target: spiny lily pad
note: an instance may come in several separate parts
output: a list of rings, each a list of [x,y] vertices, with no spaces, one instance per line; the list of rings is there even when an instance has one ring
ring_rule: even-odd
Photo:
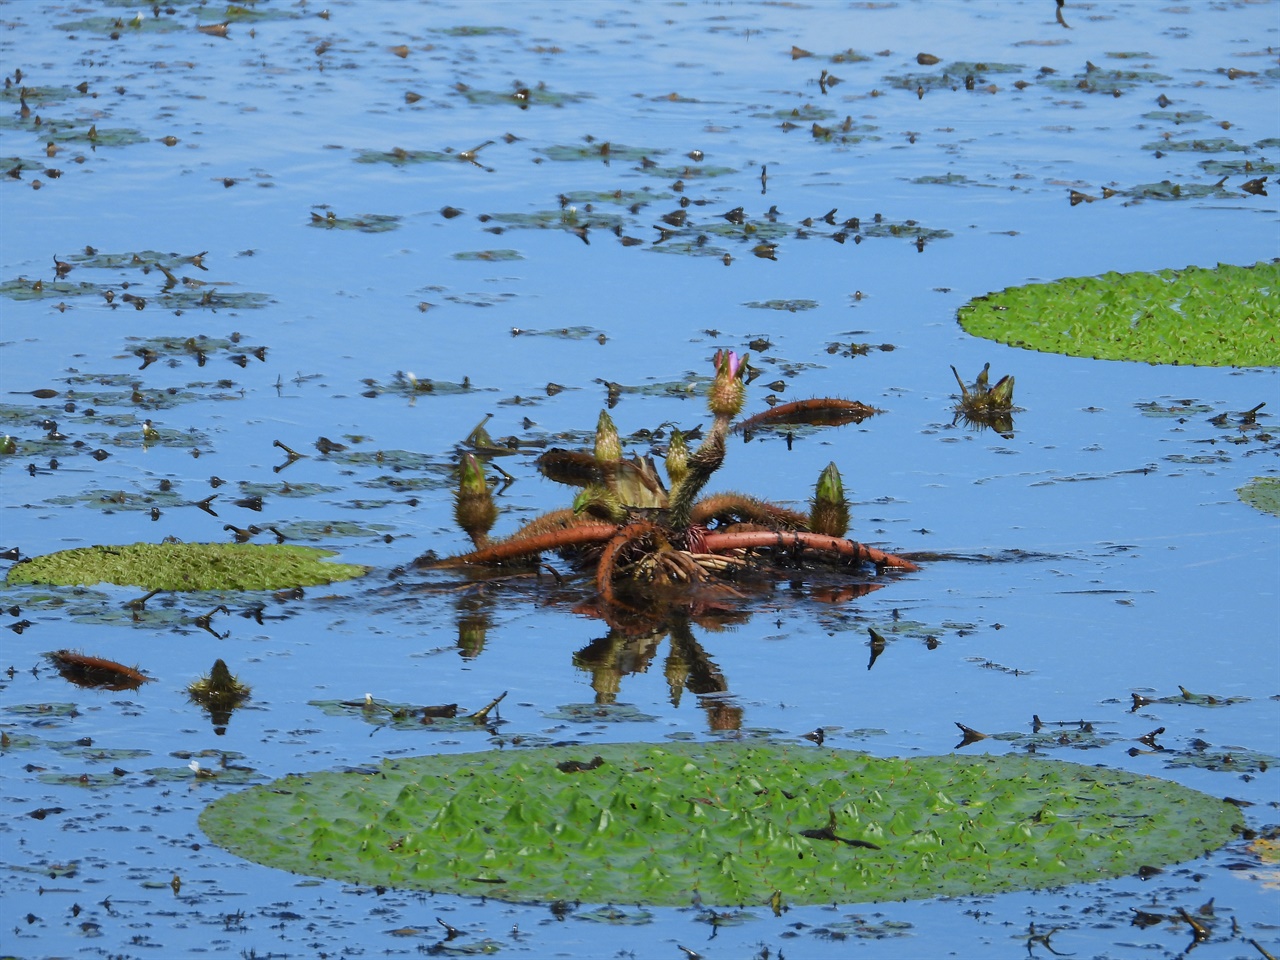
[[[213,841],[250,860],[291,871],[360,883],[494,897],[511,901],[558,900],[668,905],[685,903],[695,891],[707,904],[823,903],[986,894],[1115,877],[1200,856],[1231,839],[1242,818],[1232,805],[1171,782],[1115,770],[1020,756],[877,758],[836,751],[761,743],[610,744],[387,760],[377,770],[292,776],[222,798],[204,809],[199,823]]]
[[[369,569],[360,565],[321,562],[334,551],[291,545],[230,544],[214,543],[137,543],[128,545],[98,546],[78,548],[37,557],[11,567],[7,579],[9,584],[50,583],[60,585],[92,585],[103,582],[161,590],[274,590],[288,587],[326,584],[364,575]]]
[[[1260,477],[1237,489],[1237,493],[1241,500],[1262,511],[1280,517],[1280,478],[1272,477],[1266,478]]]
[[[1280,260],[1245,267],[1219,264],[1216,268],[1190,267],[1153,273],[1109,273],[1098,277],[1066,279],[1011,288],[970,301],[958,312],[959,323],[971,334],[1030,349],[1101,359],[1228,366],[1280,366],[1280,336],[1276,332],[1274,304],[1280,290]]]

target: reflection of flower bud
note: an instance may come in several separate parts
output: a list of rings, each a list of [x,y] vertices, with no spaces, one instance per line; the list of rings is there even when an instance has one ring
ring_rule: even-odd
[[[742,408],[745,398],[745,386],[743,382],[748,354],[744,354],[740,359],[734,351],[717,351],[714,361],[717,371],[709,392],[709,407],[716,416],[731,417],[737,415]]]
[[[607,411],[601,411],[597,426],[594,453],[595,458],[598,463],[616,462],[622,458],[622,444],[616,427]]]
[[[486,538],[497,517],[497,508],[492,499],[481,463],[472,453],[464,454],[460,467],[460,477],[458,490],[455,496],[455,519],[461,529],[468,534],[475,543],[479,544]]]
[[[836,466],[833,461],[822,472],[817,483],[814,498],[811,504],[809,527],[812,532],[835,537],[844,537],[850,521],[848,504],[844,496],[842,480]]]
[[[688,472],[688,448],[683,434],[678,430],[673,430],[665,461],[666,468],[669,480],[673,488],[681,482]]]

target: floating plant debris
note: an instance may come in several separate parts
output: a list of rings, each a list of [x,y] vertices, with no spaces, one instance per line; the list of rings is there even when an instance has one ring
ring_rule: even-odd
[[[287,587],[327,584],[364,575],[369,569],[359,565],[322,562],[334,552],[297,545],[201,543],[136,543],[128,545],[83,547],[36,557],[11,567],[6,580],[10,584],[92,585],[104,582],[163,590],[272,590]]]
[[[1276,332],[1274,303],[1280,288],[1280,262],[1261,261],[1251,266],[1192,267],[1148,273],[1116,273],[1015,287],[969,301],[958,313],[959,323],[969,333],[1023,348],[1101,359],[1228,366],[1280,366],[1280,335]]]
[[[779,893],[786,903],[842,903],[942,896],[970,896],[1107,878],[1192,859],[1231,840],[1242,815],[1230,804],[1171,782],[1105,768],[1016,756],[879,758],[812,747],[755,743],[613,744],[393,759],[369,771],[292,776],[221,798],[204,809],[199,823],[212,840],[240,856],[277,868],[356,883],[528,901],[683,905],[694,889],[708,905],[761,904]]]
[[[152,680],[137,669],[109,660],[63,649],[43,654],[65,679],[78,686],[116,691],[133,690]]]

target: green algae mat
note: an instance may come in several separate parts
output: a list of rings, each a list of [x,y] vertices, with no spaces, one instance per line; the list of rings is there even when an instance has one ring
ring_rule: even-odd
[[[1280,366],[1280,260],[1245,266],[1190,267],[1156,272],[1114,273],[1013,287],[972,300],[958,311],[959,324],[970,334],[1029,349],[1088,358],[1218,366]]]
[[[294,775],[221,798],[204,809],[199,823],[211,840],[245,859],[290,871],[349,882],[523,901],[569,900],[686,906],[696,891],[707,904],[838,903],[1002,892],[1116,877],[1197,857],[1229,841],[1242,818],[1235,806],[1169,781],[1104,768],[1023,756],[880,758],[813,747],[716,742],[696,744],[617,744],[394,759],[363,771]]]
[[[220,590],[275,590],[290,587],[319,585],[355,578],[369,572],[365,566],[324,562],[333,552],[314,547],[276,544],[176,543],[137,543],[77,548],[36,557],[12,566],[6,579],[10,585],[33,584],[76,585],[89,586],[104,582],[160,590],[187,591]]]

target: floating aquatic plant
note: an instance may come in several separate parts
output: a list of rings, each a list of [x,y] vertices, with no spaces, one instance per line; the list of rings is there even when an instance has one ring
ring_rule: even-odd
[[[1011,436],[1013,429],[1012,413],[1017,409],[1013,405],[1014,377],[1007,374],[993,385],[989,384],[990,363],[986,363],[972,385],[966,384],[954,366],[950,366],[961,391],[961,397],[954,407],[957,419],[962,419],[971,426],[989,427],[1004,436]]]
[[[677,431],[665,455],[669,491],[650,457],[624,459],[621,439],[607,411],[600,414],[593,453],[551,449],[539,458],[540,470],[550,478],[581,489],[571,508],[551,512],[527,523],[513,535],[493,542],[487,537],[497,511],[478,509],[488,494],[480,461],[470,454],[464,457],[458,501],[460,522],[476,546],[473,551],[441,559],[432,552],[414,561],[422,568],[460,567],[485,568],[536,563],[543,552],[558,551],[593,569],[596,586],[606,607],[625,609],[648,608],[664,597],[679,604],[701,595],[740,595],[722,582],[816,559],[853,567],[868,563],[880,569],[917,570],[912,561],[845,538],[845,525],[826,522],[844,506],[843,485],[833,463],[819,480],[813,508],[809,515],[740,493],[701,494],[726,457],[725,440],[745,401],[748,357],[721,350],[713,359],[716,373],[707,390],[714,423],[695,450]],[[847,401],[800,401],[806,408]]]
[[[161,590],[193,591],[214,590],[269,590],[331,583],[364,575],[369,568],[359,565],[321,562],[334,552],[306,546],[274,544],[176,543],[137,543],[128,545],[95,546],[72,549],[36,557],[12,566],[6,580],[11,585],[40,583],[89,586],[104,582]]]
[[[1024,348],[1102,359],[1226,366],[1280,366],[1280,332],[1277,328],[1275,304],[1280,293],[1280,261],[1262,261],[1250,266],[1191,267],[1155,272],[1109,273],[1096,277],[1074,278],[1010,288],[972,300],[958,311],[959,324],[969,333]]]
[[[1258,477],[1236,491],[1241,500],[1259,510],[1280,517],[1280,478],[1274,477]]]
[[[63,649],[43,654],[66,680],[78,686],[114,691],[133,690],[152,680],[135,667],[129,667],[117,662],[69,650]]]
[[[250,698],[251,689],[231,673],[225,661],[219,658],[214,663],[209,674],[201,677],[189,685],[187,691],[190,701],[207,710],[215,726],[221,733],[230,719],[232,713]]]
[[[285,870],[351,882],[518,900],[677,905],[699,896],[708,905],[833,903],[984,894],[1116,877],[1197,857],[1231,839],[1242,815],[1230,804],[1171,782],[1120,771],[1022,756],[883,759],[813,747],[721,742],[658,745],[605,744],[387,760],[373,770],[292,776],[221,798],[204,809],[199,823],[212,840],[242,857]]]

